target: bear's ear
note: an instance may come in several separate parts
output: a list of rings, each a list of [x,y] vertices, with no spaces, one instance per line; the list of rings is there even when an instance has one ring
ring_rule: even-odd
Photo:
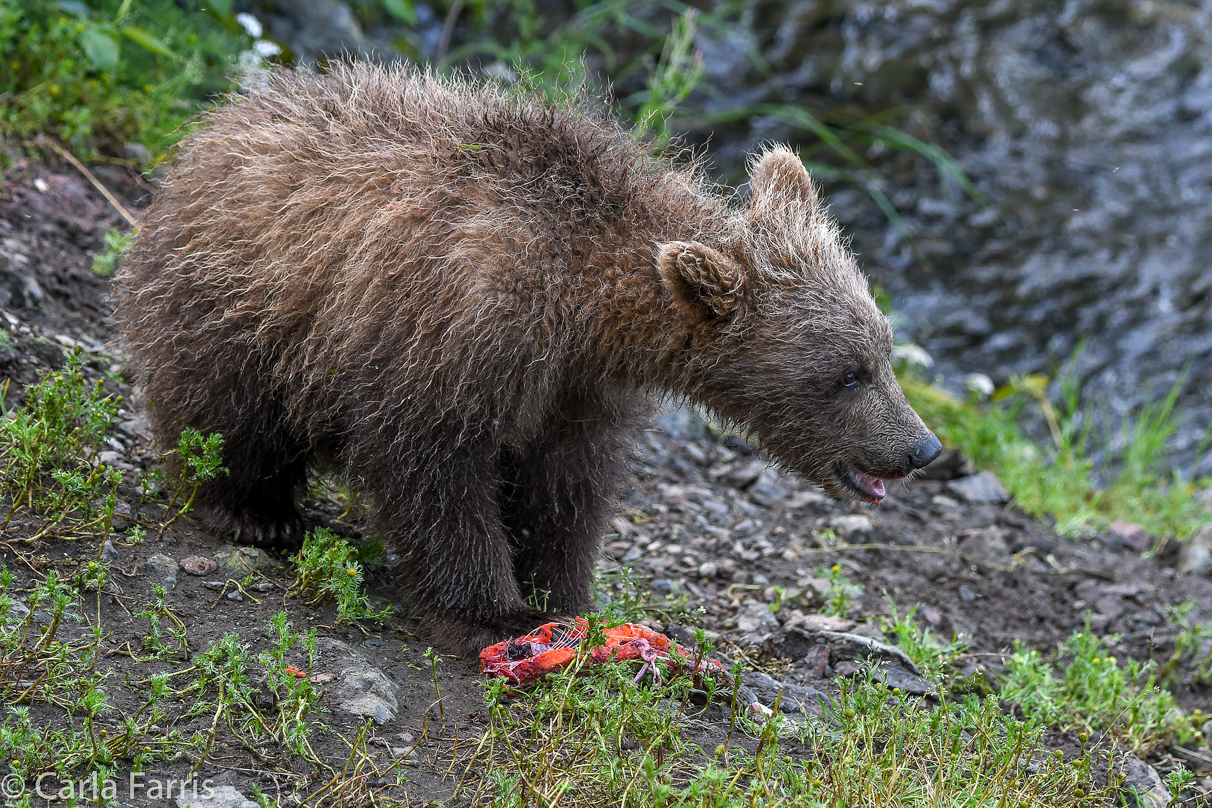
[[[745,273],[736,262],[714,249],[698,242],[669,242],[659,247],[658,266],[660,276],[665,286],[673,295],[680,305],[701,316],[726,317],[734,313],[740,305],[746,283]]]
[[[770,147],[762,153],[751,158],[749,173],[753,204],[777,204],[796,199],[814,209],[819,205],[819,199],[810,176],[800,159],[786,147],[776,145]]]

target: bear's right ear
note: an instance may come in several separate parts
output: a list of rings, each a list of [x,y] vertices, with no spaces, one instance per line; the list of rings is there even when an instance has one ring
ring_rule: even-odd
[[[714,249],[698,242],[670,242],[660,246],[658,258],[658,270],[663,283],[682,307],[699,316],[726,317],[734,313],[740,305],[746,283],[745,273],[736,262]]]
[[[819,199],[811,177],[799,157],[785,147],[777,145],[770,147],[762,153],[751,158],[749,170],[752,198],[755,205],[770,204],[777,206],[791,200],[798,200],[813,209],[819,206]]]

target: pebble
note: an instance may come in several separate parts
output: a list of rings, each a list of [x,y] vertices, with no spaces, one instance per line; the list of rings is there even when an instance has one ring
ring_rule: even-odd
[[[108,563],[112,563],[120,560],[122,556],[115,547],[112,540],[107,539],[103,544],[102,548],[99,555],[99,560]]]
[[[1178,571],[1185,574],[1204,575],[1212,574],[1212,524],[1204,524],[1197,533],[1182,545],[1178,561]]]
[[[177,808],[260,808],[259,804],[249,799],[233,786],[228,785],[204,787],[199,783],[197,789],[192,789],[183,784],[176,784],[184,790],[176,799]]]
[[[278,563],[262,549],[244,546],[240,546],[217,553],[211,557],[219,569],[244,575],[251,571],[268,571],[274,569]]]
[[[218,566],[212,559],[201,556],[189,556],[181,560],[180,565],[183,570],[188,573],[195,576],[203,576],[215,571]]]
[[[872,521],[868,516],[860,514],[834,516],[827,523],[836,530],[839,535],[844,537],[856,534],[865,534],[870,532],[873,527]]]
[[[175,560],[163,554],[156,554],[147,559],[142,566],[151,578],[168,590],[174,589],[177,583],[177,573],[179,566]]]
[[[1120,784],[1120,792],[1126,799],[1126,804],[1140,808],[1164,808],[1171,803],[1171,795],[1154,768],[1133,755],[1127,754],[1121,769],[1127,778]]]
[[[971,602],[975,601],[976,597],[972,590],[966,585],[961,585],[958,591],[960,598],[965,602]]]
[[[967,557],[982,563],[997,566],[1009,566],[1012,561],[1011,553],[1002,528],[996,526],[992,526],[969,534],[963,537],[959,546],[962,553]]]
[[[749,635],[759,635],[768,633],[779,628],[779,622],[766,603],[757,603],[749,606],[742,610],[737,618],[737,631]]]
[[[713,561],[706,561],[699,565],[698,570],[699,577],[709,580],[715,579],[717,577],[719,570],[718,565]]]
[[[226,599],[236,602],[243,602],[243,597],[237,588],[226,595]]]
[[[347,657],[344,661],[344,667],[339,671],[333,687],[333,699],[339,709],[353,715],[370,718],[378,724],[383,724],[394,719],[400,707],[400,700],[397,688],[383,672],[356,657]]]
[[[1010,495],[997,477],[990,472],[984,471],[973,475],[949,481],[947,485],[948,490],[969,502],[981,504],[1004,504],[1010,501]]]
[[[1125,546],[1137,552],[1147,551],[1153,545],[1153,537],[1140,525],[1122,520],[1116,520],[1108,527],[1108,537],[1113,540],[1117,540]]]
[[[652,580],[650,585],[652,590],[662,594],[671,594],[675,585],[671,579],[665,578],[657,578]]]

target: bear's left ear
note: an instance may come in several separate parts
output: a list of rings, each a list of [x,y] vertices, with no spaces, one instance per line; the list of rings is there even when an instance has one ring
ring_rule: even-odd
[[[809,173],[799,158],[786,147],[776,145],[771,147],[761,154],[751,158],[750,170],[752,198],[755,205],[765,202],[777,205],[788,200],[798,200],[814,208],[818,206],[819,199]]]
[[[741,302],[746,282],[745,272],[736,262],[714,249],[698,242],[671,242],[659,246],[658,270],[664,284],[681,306],[701,316],[716,317],[728,317],[737,310]]]

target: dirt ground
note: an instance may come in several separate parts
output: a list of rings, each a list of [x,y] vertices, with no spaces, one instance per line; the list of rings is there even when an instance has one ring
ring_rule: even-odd
[[[716,433],[690,412],[676,411],[658,418],[636,449],[631,480],[612,525],[601,566],[608,580],[627,567],[669,617],[653,626],[685,640],[696,626],[755,669],[745,679],[757,698],[771,704],[781,682],[788,686],[784,707],[812,712],[816,695],[835,692],[839,680],[862,669],[861,639],[881,639],[879,616],[888,614],[890,597],[902,611],[920,603],[919,620],[945,639],[958,632],[971,642],[960,669],[994,678],[1016,639],[1052,655],[1061,641],[1088,623],[1099,634],[1114,635],[1113,651],[1126,658],[1167,660],[1178,631],[1162,608],[1191,600],[1193,622],[1212,622],[1212,579],[1177,573],[1175,543],[1124,529],[1082,540],[1061,538],[1046,524],[1000,502],[991,480],[969,473],[962,458],[947,455],[924,479],[893,486],[879,508],[837,503],[797,478],[781,476],[740,440]],[[0,537],[0,555],[20,592],[51,570],[68,578],[90,559],[105,558],[118,572],[95,600],[81,598],[81,629],[99,619],[104,629],[102,666],[111,673],[109,696],[123,710],[138,709],[149,675],[172,665],[135,654],[149,628],[133,614],[151,602],[153,582],[166,587],[166,606],[186,624],[189,650],[195,653],[233,631],[256,652],[267,645],[269,618],[285,609],[296,628],[315,626],[322,640],[312,679],[324,688],[332,732],[312,744],[322,755],[343,760],[366,715],[377,714],[367,746],[376,767],[364,771],[365,788],[417,803],[451,797],[458,779],[446,773],[452,746],[477,734],[484,719],[480,674],[470,662],[444,657],[436,664],[445,726],[439,733],[432,665],[389,568],[377,570],[367,580],[372,600],[400,607],[384,626],[333,627],[335,613],[284,596],[294,576],[282,559],[251,551],[234,559],[231,545],[182,518],[159,540],[125,543],[132,525],[161,519],[162,505],[141,503],[134,473],[155,463],[135,390],[121,380],[121,352],[107,323],[109,282],[90,271],[91,256],[103,248],[103,232],[123,222],[95,189],[73,170],[23,161],[8,171],[0,188],[0,317],[11,338],[0,354],[0,375],[12,379],[6,406],[21,402],[23,388],[79,346],[88,358],[88,376],[107,377],[106,390],[126,397],[106,461],[124,469],[117,531],[107,548],[90,539],[23,542],[39,525],[14,520]],[[254,783],[271,798],[313,794],[329,774],[268,762],[251,749],[221,735],[197,775],[248,796]],[[827,571],[834,566],[862,589],[849,618],[820,618]],[[1181,761],[1212,791],[1212,749],[1162,749],[1149,761],[1163,775]],[[1212,714],[1212,687],[1196,684],[1181,666],[1170,685],[1183,708]],[[121,166],[99,166],[97,175],[137,210],[148,189]],[[337,497],[322,495],[308,503],[311,521],[357,536],[358,520],[343,522]],[[884,649],[886,675],[904,689],[928,695],[932,686]],[[183,780],[192,762],[183,760],[148,767],[157,776]],[[176,565],[195,556],[229,565],[198,575]],[[33,706],[30,717],[51,727],[63,720],[59,708]],[[211,718],[197,715],[174,729],[206,732]],[[170,805],[143,792],[122,805]],[[391,786],[399,769],[407,772],[407,788]]]

